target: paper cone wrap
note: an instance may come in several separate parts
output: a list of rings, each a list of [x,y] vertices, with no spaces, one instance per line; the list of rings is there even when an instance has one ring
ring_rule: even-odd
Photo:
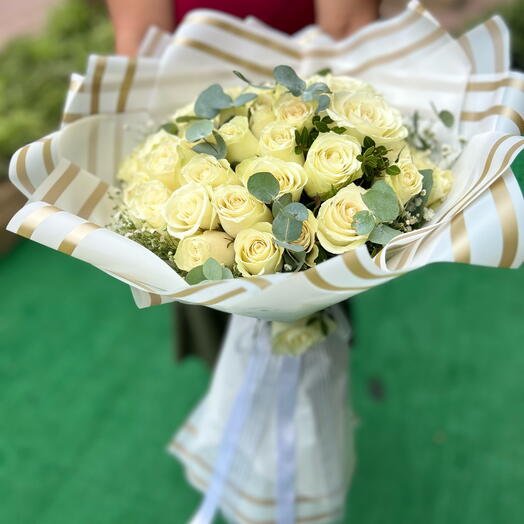
[[[10,164],[10,179],[30,200],[11,220],[7,229],[87,262],[130,285],[139,308],[174,301],[206,305],[218,310],[272,320],[287,321],[302,317],[433,262],[456,262],[496,267],[520,267],[524,254],[524,199],[509,166],[524,146],[524,75],[509,70],[509,34],[499,16],[454,40],[419,3],[411,1],[406,10],[396,18],[371,24],[341,42],[332,42],[314,26],[291,38],[252,19],[246,21],[213,11],[197,10],[189,14],[173,36],[151,28],[137,58],[91,56],[85,75],[73,75],[66,102],[62,129],[17,151]],[[364,247],[329,260],[307,271],[188,285],[171,267],[141,246],[106,229],[114,206],[108,196],[121,160],[177,108],[193,100],[200,90],[217,81],[226,87],[239,83],[230,70],[239,69],[255,80],[268,80],[274,65],[289,64],[303,77],[329,66],[335,74],[350,74],[372,83],[393,106],[431,118],[431,103],[456,115],[454,133],[469,140],[454,169],[455,184],[448,198],[425,228],[397,236],[373,259]]]

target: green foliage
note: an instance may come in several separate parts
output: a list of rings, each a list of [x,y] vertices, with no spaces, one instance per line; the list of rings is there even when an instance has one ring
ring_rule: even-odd
[[[446,110],[441,110],[439,111],[433,102],[431,102],[431,106],[433,110],[436,115],[442,122],[445,126],[449,128],[453,127],[455,119],[453,114],[450,111]]]
[[[103,3],[68,0],[53,11],[42,34],[35,36],[17,38],[6,45],[0,53],[0,113],[3,117],[0,121],[0,177],[6,175],[9,159],[17,148],[50,132],[58,127],[71,72],[85,70],[87,57],[90,53],[109,54],[113,47],[112,29],[107,17]]]
[[[356,157],[361,163],[361,167],[363,174],[362,178],[357,183],[363,187],[368,188],[372,186],[376,177],[380,177],[386,174],[393,176],[400,173],[399,167],[391,163],[387,156],[388,150],[384,145],[377,146],[371,137],[366,136],[363,141],[362,153]]]
[[[248,191],[257,199],[267,204],[271,204],[278,194],[280,190],[280,185],[277,179],[269,172],[259,172],[250,176],[248,180],[247,187]]]
[[[303,93],[306,88],[306,82],[300,78],[298,76],[294,70],[290,66],[284,65],[278,65],[273,70],[273,75],[277,83],[285,87],[295,96],[299,97]]]
[[[254,93],[244,93],[240,95],[234,101],[229,95],[224,92],[222,87],[218,84],[213,84],[199,94],[195,103],[195,112],[198,117],[207,119],[212,118],[219,114],[221,110],[227,109],[233,107],[239,107],[252,100],[258,96]]]
[[[204,281],[213,281],[233,278],[233,274],[229,268],[223,266],[213,258],[208,258],[204,264],[195,267],[188,272],[185,278],[190,285],[194,285]]]
[[[198,120],[188,126],[186,130],[185,135],[186,139],[191,142],[195,142],[201,139],[205,138],[211,134],[214,128],[214,123],[210,120],[205,119],[201,120]]]
[[[296,202],[298,203],[290,203],[282,209],[279,212],[274,218],[272,228],[273,233],[276,239],[281,242],[288,243],[298,240],[301,234],[303,221],[307,219],[308,215],[307,209],[303,204]]]
[[[385,224],[378,224],[371,233],[368,238],[369,242],[380,245],[384,245],[388,243],[392,239],[402,233],[401,232]]]
[[[352,225],[358,235],[364,235],[368,234],[372,231],[376,224],[374,216],[368,210],[363,210],[355,214]]]
[[[179,130],[177,125],[176,124],[172,122],[169,122],[161,126],[161,130],[162,129],[168,133],[175,135],[177,135]]]
[[[222,159],[226,157],[227,151],[227,147],[225,142],[221,135],[215,130],[212,131],[215,143],[209,141],[204,138],[204,142],[197,144],[192,148],[195,152],[204,154],[208,154],[213,156],[218,159]]]
[[[346,130],[346,128],[338,126],[329,127],[334,121],[327,115],[321,118],[319,115],[315,115],[312,120],[313,127],[310,131],[308,128],[303,128],[301,131],[295,130],[295,153],[298,154],[302,153],[306,154],[319,134],[332,131],[338,134],[343,134]]]
[[[380,222],[389,222],[395,220],[399,214],[400,211],[397,196],[391,187],[383,181],[377,181],[362,197],[364,202],[370,210]]]

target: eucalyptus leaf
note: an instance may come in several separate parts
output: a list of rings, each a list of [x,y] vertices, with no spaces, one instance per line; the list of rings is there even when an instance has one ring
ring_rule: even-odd
[[[306,255],[305,251],[298,252],[290,251],[284,251],[283,260],[284,258],[284,269],[288,271],[292,271],[294,272],[299,271],[302,267],[306,259]]]
[[[438,113],[439,118],[445,126],[449,128],[453,127],[455,119],[454,116],[450,111],[446,110],[443,110]]]
[[[256,93],[252,93],[246,92],[248,93],[243,93],[238,96],[234,101],[232,105],[234,106],[232,107],[239,107],[254,99],[258,96]]]
[[[221,109],[225,109],[231,107],[232,103],[232,98],[223,91],[222,87],[218,84],[213,84],[200,93],[195,103],[195,111],[196,115],[206,118],[212,118],[216,116]]]
[[[378,224],[373,230],[368,237],[368,241],[372,242],[376,244],[384,245],[388,243],[392,239],[400,234],[401,232],[388,226],[385,224]]]
[[[188,126],[185,132],[185,138],[190,142],[195,142],[210,135],[213,131],[214,125],[212,121],[204,119],[205,120],[199,120],[193,123]]]
[[[296,73],[290,66],[284,65],[278,65],[273,70],[273,75],[277,83],[281,84],[285,87],[295,96],[300,96],[306,87],[305,81],[298,77]]]
[[[377,218],[380,222],[389,222],[397,218],[400,211],[397,196],[391,187],[383,181],[378,181],[367,192],[363,194],[362,199],[369,209]]]
[[[246,83],[254,87],[261,89],[272,89],[272,87],[259,84],[255,84],[247,78],[244,74],[239,71],[233,69],[233,73],[239,78]]]
[[[280,190],[280,185],[277,179],[269,172],[259,172],[250,176],[247,183],[247,189],[253,196],[262,202],[269,204],[276,198]]]
[[[227,151],[227,146],[222,136],[215,130],[213,130],[213,135],[215,139],[217,148],[217,156],[215,156],[219,159],[222,159],[226,157]]]
[[[284,212],[280,212],[274,219],[272,226],[272,230],[274,235],[277,240],[288,243],[296,240],[300,237],[302,230],[302,221],[298,220],[292,216]]]
[[[375,220],[372,214],[368,210],[363,210],[355,214],[352,225],[358,235],[366,235],[372,231],[376,224]]]
[[[316,112],[318,113],[328,108],[330,103],[330,99],[328,95],[323,94],[318,97],[317,103],[317,107]]]
[[[186,115],[178,117],[177,117],[175,121],[178,123],[185,123],[197,120],[201,120],[202,118],[203,117],[192,115]]]
[[[191,285],[194,285],[206,280],[206,278],[203,272],[203,267],[204,266],[200,265],[191,269],[187,274],[185,278],[186,282]]]
[[[198,153],[211,155],[218,159],[222,158],[224,158],[219,155],[219,151],[215,145],[208,142],[202,142],[204,143],[195,144],[197,145],[193,146],[192,150]]]
[[[277,239],[275,239],[275,243],[280,246],[290,251],[296,252],[300,252],[304,251],[304,247],[300,245],[296,244],[293,244],[286,242],[281,241]]]
[[[178,126],[176,126],[176,124],[172,122],[169,122],[161,126],[161,130],[162,129],[168,133],[175,135],[178,133]]]
[[[297,220],[302,222],[308,219],[308,209],[302,204],[298,202],[292,202],[284,207],[281,211],[281,213],[284,213],[292,217]]]
[[[222,279],[230,279],[234,278],[234,276],[231,270],[227,267],[223,267],[222,275]]]
[[[272,207],[272,213],[274,217],[277,216],[280,211],[285,207],[292,202],[292,195],[288,193],[281,195],[278,199],[274,200]]]
[[[211,257],[206,260],[207,261],[203,264],[202,269],[204,275],[207,280],[221,280],[223,275],[223,266],[217,261]]]

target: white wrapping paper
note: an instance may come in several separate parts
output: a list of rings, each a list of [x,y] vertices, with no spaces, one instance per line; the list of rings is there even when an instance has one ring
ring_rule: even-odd
[[[247,22],[214,11],[194,10],[172,37],[154,28],[148,33],[139,58],[90,56],[85,75],[73,75],[65,107],[62,129],[17,151],[10,165],[10,178],[30,200],[12,219],[7,229],[90,263],[130,285],[139,308],[173,301],[200,304],[228,312],[281,321],[292,320],[326,307],[431,262],[445,261],[504,267],[520,267],[524,253],[524,208],[522,195],[509,166],[523,146],[524,75],[509,70],[509,34],[501,18],[494,17],[457,40],[451,37],[419,3],[411,1],[405,12],[392,19],[371,24],[341,42],[332,43],[314,27],[292,38],[259,23]],[[328,66],[336,73],[349,73],[373,83],[394,105],[429,116],[431,102],[456,114],[456,132],[470,140],[453,170],[456,182],[450,197],[425,228],[398,236],[373,260],[364,246],[303,272],[189,285],[164,262],[139,245],[106,229],[113,206],[106,193],[114,183],[118,163],[154,126],[213,81],[232,86],[238,81],[230,71],[238,68],[256,80],[267,79],[276,64],[289,64],[304,76]],[[293,299],[281,301],[282,295]]]
[[[347,406],[349,326],[340,310],[335,312],[337,320],[337,330],[327,339],[297,358],[299,368],[294,411],[291,422],[293,426],[294,457],[287,457],[288,461],[280,460],[278,431],[279,389],[282,384],[282,370],[285,357],[271,354],[270,340],[263,340],[264,334],[258,334],[258,341],[266,345],[259,351],[267,353],[256,363],[259,374],[247,420],[240,431],[231,464],[225,479],[225,487],[220,498],[222,511],[232,522],[245,524],[282,522],[278,517],[278,494],[287,490],[296,498],[294,522],[329,523],[343,515],[345,499],[354,464],[353,435],[354,418]],[[204,399],[177,434],[168,449],[183,462],[189,481],[200,491],[208,488],[218,456],[221,452],[221,443],[238,394],[242,389],[257,338],[258,321],[247,317],[234,315],[228,328],[212,383]],[[295,484],[278,489],[279,468],[285,467],[283,462],[294,462]]]

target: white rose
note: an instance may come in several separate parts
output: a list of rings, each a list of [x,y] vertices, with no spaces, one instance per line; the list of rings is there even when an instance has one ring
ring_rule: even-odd
[[[258,153],[259,146],[257,140],[250,130],[247,117],[243,116],[236,116],[220,127],[219,132],[227,146],[227,159],[231,162],[239,162]]]
[[[164,206],[162,211],[164,219],[167,225],[168,232],[174,237],[180,239],[193,235],[201,229],[205,230],[216,229],[218,226],[218,220],[211,200],[212,196],[210,187],[192,182],[181,187],[173,193]]]
[[[273,237],[271,224],[267,222],[261,222],[239,232],[235,239],[234,243],[235,259],[236,265],[241,274],[246,277],[274,273],[279,271],[282,266],[282,260],[283,248],[275,243]]]
[[[348,135],[340,135],[333,132],[322,133],[316,138],[308,152],[304,166],[308,178],[305,190],[309,196],[322,195],[330,191],[333,187],[337,189],[361,176],[361,164],[357,157],[361,152],[361,146],[357,139]]]
[[[272,220],[272,215],[269,208],[249,193],[246,187],[239,185],[228,185],[217,188],[214,192],[213,202],[221,224],[223,229],[234,238],[241,230],[248,228],[254,224],[260,222],[267,222]]]
[[[304,102],[301,98],[297,97],[290,93],[285,93],[279,98],[274,107],[274,112],[277,120],[285,122],[298,129],[302,129],[304,127],[311,127],[312,118],[314,115],[316,103],[312,102]]]
[[[402,150],[398,161],[396,164],[400,169],[400,173],[397,175],[385,175],[385,182],[393,188],[400,202],[403,206],[413,197],[422,191],[423,177],[415,165],[412,161],[408,148]]]
[[[213,258],[226,267],[232,268],[234,260],[233,238],[221,231],[204,231],[203,233],[184,238],[179,243],[175,255],[174,260],[178,268],[184,271],[189,271],[195,267],[204,264],[209,258]]]
[[[352,225],[355,214],[364,210],[368,210],[362,199],[362,195],[366,191],[354,184],[350,185],[342,189],[333,197],[323,203],[320,208],[317,216],[318,224],[318,229],[317,236],[323,248],[330,253],[335,254],[341,254],[356,248],[366,242],[368,235],[358,235]]]
[[[275,121],[265,126],[259,138],[260,154],[267,155],[275,157],[285,161],[297,162],[303,165],[304,159],[303,153],[295,153],[296,142],[295,135],[296,128],[285,122]]]
[[[266,92],[258,95],[258,97],[251,106],[249,122],[251,130],[254,135],[257,139],[260,138],[263,129],[270,123],[275,122],[275,115],[273,110],[273,106],[275,99],[271,92]]]
[[[280,187],[279,195],[290,193],[294,202],[299,200],[303,189],[306,184],[307,178],[306,172],[300,164],[293,162],[287,162],[278,158],[270,156],[262,156],[247,159],[240,163],[236,168],[236,172],[243,184],[247,186],[248,181],[251,176],[258,172],[269,172],[278,180]]]
[[[147,138],[143,145],[135,150],[137,159],[141,167],[141,171],[145,172],[149,178],[159,180],[165,184],[169,189],[175,189],[181,185],[180,171],[184,155],[184,147],[180,138],[163,130],[161,130]]]
[[[306,253],[310,253],[314,249],[316,240],[316,234],[318,230],[318,223],[312,211],[308,210],[308,217],[302,224],[302,229],[300,237],[296,240],[290,243],[302,246]],[[318,257],[318,250],[317,255]]]
[[[336,75],[328,74],[326,75],[314,75],[308,79],[307,84],[309,85],[320,82],[326,84],[330,90],[334,93],[338,91],[345,91],[355,93],[360,92],[370,94],[376,94],[376,92],[372,86],[363,81],[353,77],[342,75]]]
[[[182,177],[186,183],[195,182],[208,185],[214,188],[222,185],[239,183],[239,179],[230,167],[229,162],[225,159],[218,159],[211,155],[204,154],[200,154],[195,156],[182,168],[181,173]]]
[[[336,329],[336,324],[330,317],[324,315],[313,321],[309,317],[290,323],[272,322],[272,352],[276,354],[281,354],[297,356],[303,353],[323,340]]]
[[[432,175],[433,179],[433,184],[427,203],[428,206],[439,203],[449,194],[453,185],[453,175],[451,171],[442,169],[438,167],[434,167]]]
[[[408,132],[402,121],[402,115],[397,109],[388,105],[382,97],[363,93],[355,93],[343,91],[334,93],[331,105],[327,110],[328,115],[340,126],[346,127],[349,132],[361,140],[367,135],[379,144],[389,144],[406,139]]]
[[[163,206],[170,196],[171,192],[163,183],[157,180],[149,180],[129,185],[124,189],[123,196],[123,201],[133,218],[146,222],[151,228],[159,230],[165,228],[165,221],[162,215],[162,210]]]
[[[128,184],[130,184],[142,181],[148,180],[149,178],[137,156],[136,150],[125,157],[118,169],[117,178]]]

